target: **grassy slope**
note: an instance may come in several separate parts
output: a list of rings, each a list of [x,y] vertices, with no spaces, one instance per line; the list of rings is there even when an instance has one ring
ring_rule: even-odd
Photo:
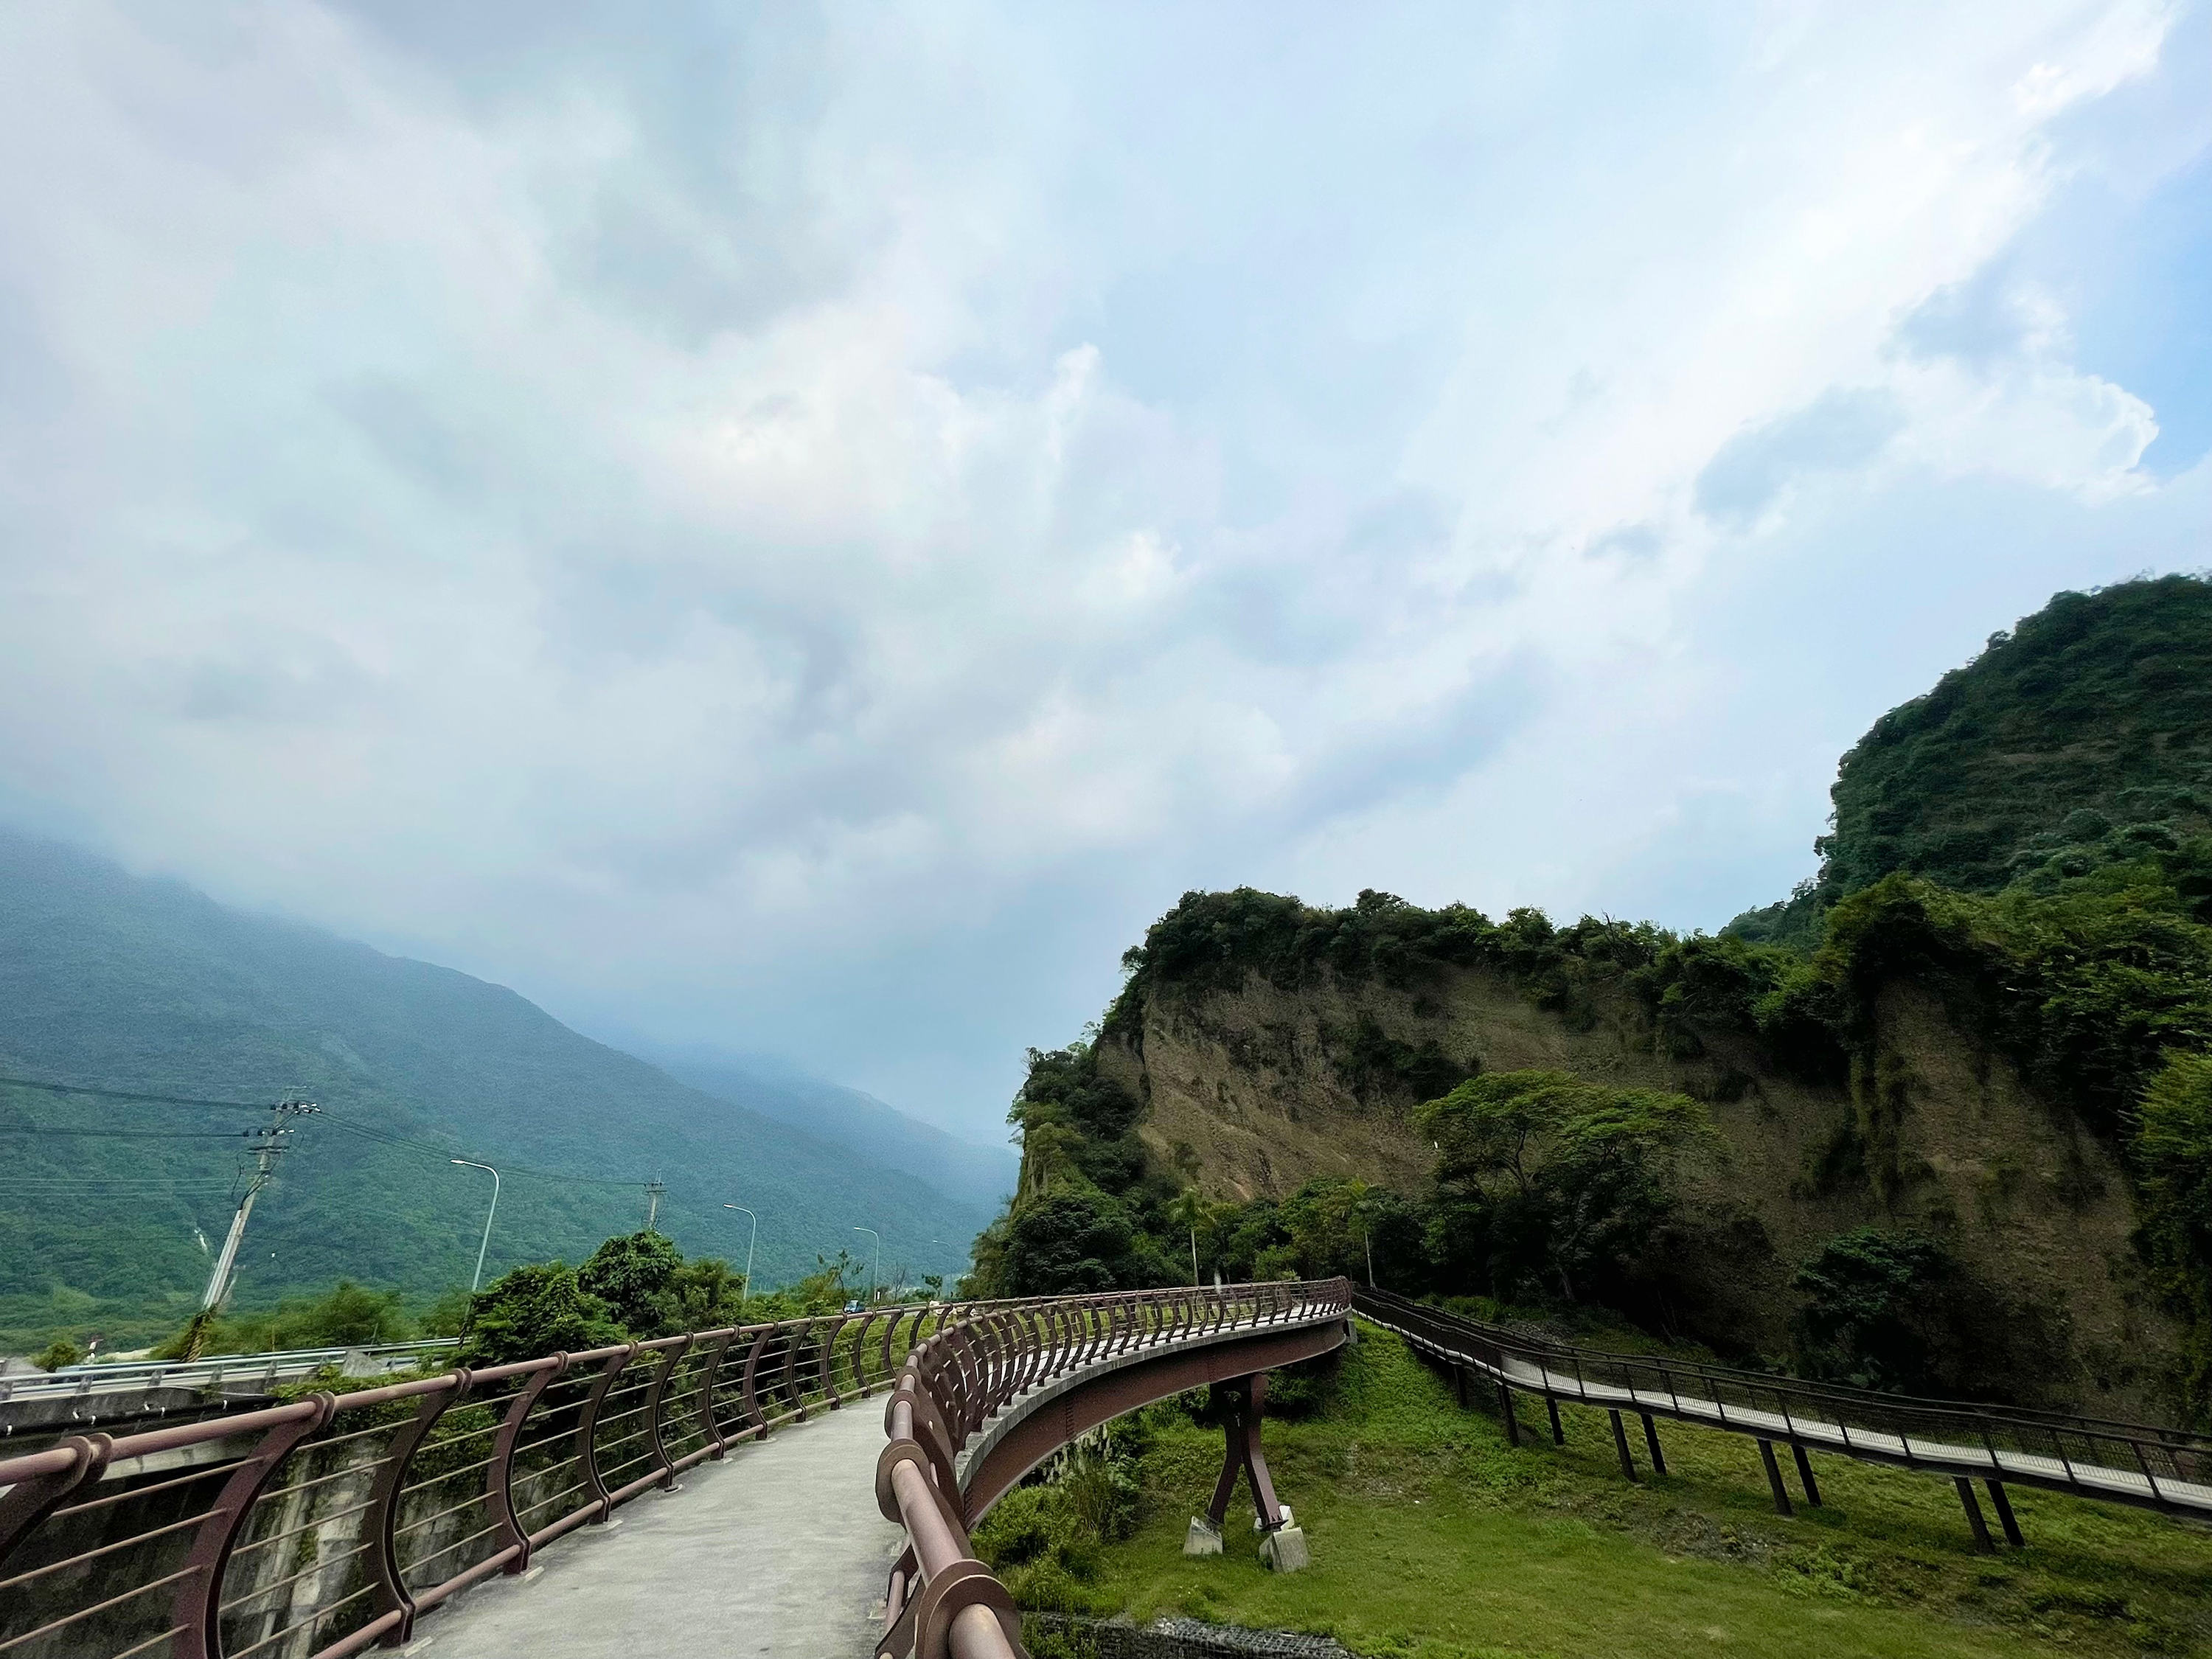
[[[1390,1336],[1364,1328],[1329,1407],[1314,1420],[1268,1423],[1266,1437],[1279,1490],[1308,1533],[1316,1564],[1309,1573],[1279,1579],[1263,1571],[1242,1531],[1221,1559],[1187,1560],[1178,1553],[1186,1517],[1202,1510],[1218,1468],[1219,1436],[1178,1419],[1160,1429],[1145,1461],[1146,1516],[1133,1539],[1100,1550],[1091,1589],[1143,1620],[1175,1612],[1222,1623],[1333,1633],[1359,1653],[1436,1659],[1497,1654],[1666,1658],[1695,1653],[1904,1659],[2044,1653],[2212,1655],[2212,1534],[2133,1511],[2025,1492],[2013,1499],[2029,1545],[2021,1552],[1975,1555],[1949,1483],[1821,1457],[1815,1462],[1826,1506],[1784,1521],[1772,1513],[1753,1444],[1733,1437],[1662,1424],[1670,1474],[1632,1487],[1620,1480],[1602,1413],[1567,1409],[1565,1449],[1538,1434],[1510,1449],[1494,1417],[1457,1410],[1448,1387]]]

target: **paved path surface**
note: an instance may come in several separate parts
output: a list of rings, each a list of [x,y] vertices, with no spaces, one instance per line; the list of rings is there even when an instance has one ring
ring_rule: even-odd
[[[864,1659],[880,1629],[880,1604],[889,1565],[904,1543],[902,1530],[879,1516],[873,1495],[873,1468],[884,1443],[881,1395],[790,1425],[686,1473],[676,1494],[649,1493],[624,1506],[605,1526],[586,1527],[549,1546],[522,1579],[495,1579],[423,1615],[404,1653],[437,1659],[627,1659],[775,1656],[776,1659]]]

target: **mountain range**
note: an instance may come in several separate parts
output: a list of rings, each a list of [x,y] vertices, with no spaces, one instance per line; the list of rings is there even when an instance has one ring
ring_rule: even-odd
[[[0,830],[0,1348],[23,1348],[52,1334],[103,1331],[113,1348],[171,1329],[197,1303],[242,1179],[244,1137],[289,1095],[314,1101],[253,1214],[235,1297],[246,1307],[351,1279],[425,1299],[469,1282],[490,1197],[490,1178],[452,1159],[495,1165],[501,1177],[484,1275],[526,1260],[580,1259],[605,1237],[643,1224],[651,1181],[665,1182],[656,1224],[689,1255],[744,1258],[750,1224],[723,1204],[743,1203],[759,1215],[756,1279],[781,1283],[848,1249],[870,1271],[875,1229],[884,1279],[955,1272],[1014,1174],[1010,1153],[958,1141],[866,1096],[761,1061],[693,1054],[671,1071],[578,1034],[510,989],[295,924],[228,908],[177,882],[142,878],[79,849]],[[106,1094],[55,1093],[39,1084],[81,1085]]]

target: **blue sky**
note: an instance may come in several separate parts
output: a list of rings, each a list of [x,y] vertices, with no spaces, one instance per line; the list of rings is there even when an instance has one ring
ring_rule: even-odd
[[[1113,994],[1119,951],[1185,889],[1247,883],[1339,903],[1362,889],[1712,927],[1808,873],[1836,758],[1869,723],[2057,590],[2212,562],[2212,15],[2159,4],[1023,7],[939,3],[904,7],[12,6],[0,24],[0,814],[211,890],[510,983],[586,1030],[775,1053],[971,1133],[995,1135],[1026,1044],[1066,1040]]]

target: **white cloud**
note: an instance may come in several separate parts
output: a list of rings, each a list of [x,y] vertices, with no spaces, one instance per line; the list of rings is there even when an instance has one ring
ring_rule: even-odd
[[[750,37],[672,15],[663,33],[532,15],[482,47],[465,17],[323,11],[18,8],[0,26],[0,782],[20,816],[87,827],[125,855],[667,1033],[786,1045],[860,1082],[966,1091],[1104,985],[1127,933],[1184,882],[1242,878],[1450,887],[1491,902],[1586,902],[1607,870],[1714,830],[1697,799],[1802,800],[1723,733],[1737,689],[1700,641],[1699,608],[1753,556],[1849,560],[1822,532],[1892,496],[1999,485],[2091,506],[2136,496],[2155,410],[2075,364],[2057,297],[1985,362],[1899,349],[1899,323],[1974,276],[2039,211],[2069,156],[2055,118],[2160,69],[2161,9],[2081,4],[1769,9],[1759,27],[1560,12],[1491,21],[1456,9],[1278,32],[1263,9],[1175,18],[942,10],[760,18]],[[931,1008],[951,940],[998,939],[964,1024],[851,1006],[850,983]],[[1743,511],[1699,513],[1699,479],[1732,453]],[[1884,411],[1860,441],[1810,418],[1843,398]]]

